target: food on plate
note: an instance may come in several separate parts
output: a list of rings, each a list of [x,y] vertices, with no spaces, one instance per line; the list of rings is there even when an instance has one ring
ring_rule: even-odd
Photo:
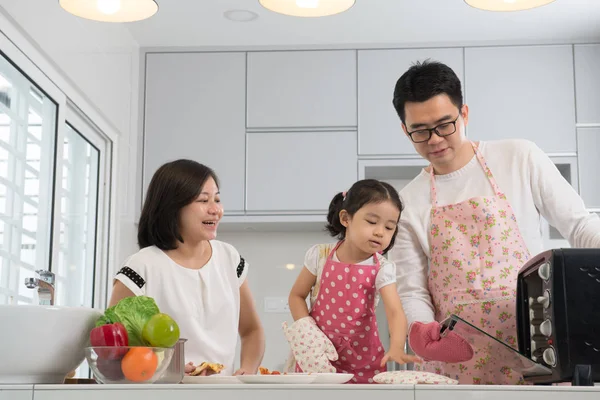
[[[101,325],[95,328],[90,332],[90,344],[94,347],[115,347],[114,349],[108,348],[95,350],[99,358],[114,360],[119,360],[124,356],[127,351],[127,347],[129,343],[127,330],[123,324],[116,322],[117,323]]]
[[[147,296],[125,297],[115,305],[107,309],[101,317],[96,321],[96,327],[120,323],[125,327],[128,337],[128,346],[134,346],[167,347],[172,347],[179,339],[180,332],[177,323],[167,314],[161,313],[154,299]]]
[[[168,348],[174,346],[177,342],[179,340],[180,332],[178,325],[170,316],[164,313],[159,313],[154,315],[153,315],[145,325],[143,329],[143,339],[154,347],[164,347]]]
[[[151,378],[154,374],[158,366],[158,357],[151,348],[138,347],[136,348],[131,348],[123,358],[121,363],[121,367],[124,377],[129,380],[135,382],[143,382]]]
[[[196,376],[203,375],[207,376],[211,375],[218,374],[224,369],[224,365],[219,363],[213,363],[203,362],[200,366],[196,367],[190,374],[192,376]]]
[[[259,367],[259,374],[262,375],[280,375],[282,374],[278,371],[274,370],[275,371],[270,371],[268,368],[264,367],[260,366],[262,367]],[[285,373],[284,374],[285,376]]]

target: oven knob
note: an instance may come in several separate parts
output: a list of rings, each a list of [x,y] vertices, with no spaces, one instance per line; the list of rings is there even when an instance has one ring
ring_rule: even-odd
[[[544,308],[548,308],[550,304],[550,293],[547,289],[542,297],[541,295],[537,298],[537,302],[543,306]]]
[[[539,277],[545,281],[547,281],[550,277],[551,272],[551,268],[550,263],[546,262],[539,267],[538,272]]]
[[[552,325],[550,320],[548,319],[545,320],[545,321],[540,324],[539,329],[542,334],[547,337],[551,337],[552,333]]]
[[[544,362],[549,365],[553,367],[556,366],[556,355],[555,350],[551,347],[544,350],[542,357]]]

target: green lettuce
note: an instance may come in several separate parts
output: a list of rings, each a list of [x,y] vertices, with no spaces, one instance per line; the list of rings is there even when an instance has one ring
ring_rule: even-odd
[[[108,308],[102,316],[97,320],[96,325],[97,326],[119,322],[123,324],[127,330],[129,342],[129,346],[150,346],[143,338],[142,332],[145,325],[153,315],[161,313],[153,298],[145,296],[123,297],[115,306]]]

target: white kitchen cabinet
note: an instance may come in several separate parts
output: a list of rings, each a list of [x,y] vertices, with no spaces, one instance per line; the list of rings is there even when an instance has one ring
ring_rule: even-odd
[[[420,174],[424,167],[429,164],[424,158],[413,158],[411,159],[391,159],[359,160],[359,179],[375,179],[384,181],[390,184],[399,192],[409,183]]]
[[[576,96],[577,116],[577,123],[600,123],[600,44],[595,44],[591,45],[574,45],[575,69]]]
[[[144,145],[143,180],[144,194],[153,174],[159,166],[166,162],[181,158],[190,158],[214,169],[221,182],[221,199],[227,214],[244,211],[245,145],[245,53],[164,53],[166,54],[147,54]]]
[[[470,109],[468,130],[469,136],[475,140],[489,140],[509,138],[520,138],[532,140],[547,153],[568,153],[576,151],[573,56],[572,46],[566,45],[556,46],[534,46],[465,48],[466,101]]]
[[[35,394],[33,400],[77,400],[85,398],[91,400],[104,400],[108,397],[112,400],[163,400],[167,398],[171,400],[196,400],[200,398],[217,398],[223,400],[235,400],[242,398],[268,400],[279,400],[283,397],[287,400],[304,400],[308,398],[316,400],[324,400],[338,397],[347,400],[362,400],[366,398],[370,400],[414,400],[414,386],[410,385],[395,386],[389,385],[354,385],[276,384],[266,385],[262,384],[194,385],[189,384],[171,385],[61,385],[36,387]]]
[[[33,385],[0,385],[0,400],[31,400],[33,397]]]
[[[450,48],[446,49],[411,49],[389,50],[358,50],[358,111],[359,155],[417,155],[410,140],[404,133],[401,126],[401,122],[392,104],[394,89],[397,81],[400,77],[414,62],[429,59],[447,64],[458,76],[463,83],[463,48]]]
[[[580,181],[580,193],[588,209],[600,210],[600,179],[599,175],[600,167],[600,127],[596,128],[577,128],[579,173]]]
[[[442,398],[445,400],[503,400],[508,398],[512,398],[520,400],[561,400],[565,399],[574,400],[593,400],[597,399],[600,391],[600,387],[545,386],[524,385],[506,386],[496,385],[492,386],[478,385],[480,386],[466,385],[443,386],[439,385],[415,385],[415,400],[438,400]]]
[[[356,108],[356,52],[352,50],[332,50],[330,51],[290,51],[252,52],[248,53],[247,76],[247,128],[267,128],[355,127],[357,123]]]
[[[247,199],[246,208],[248,212],[310,212],[325,213],[331,200],[336,193],[347,190],[357,179],[357,140],[355,131],[327,132],[262,132],[248,133],[247,146]]]

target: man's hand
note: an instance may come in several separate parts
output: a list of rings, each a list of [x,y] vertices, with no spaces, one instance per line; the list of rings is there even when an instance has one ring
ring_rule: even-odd
[[[415,322],[410,325],[408,337],[410,347],[414,352],[425,360],[440,361],[450,363],[455,363],[468,361],[472,358],[474,353],[472,348],[466,340],[454,332],[450,332],[444,337],[440,336],[441,326],[438,322],[433,322],[425,324],[420,322]]]

